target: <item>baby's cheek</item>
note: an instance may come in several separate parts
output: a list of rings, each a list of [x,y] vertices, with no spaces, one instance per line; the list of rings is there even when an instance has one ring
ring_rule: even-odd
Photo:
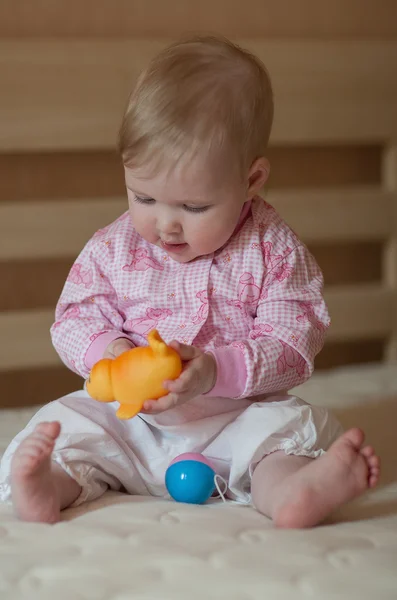
[[[236,226],[234,222],[229,218],[227,218],[224,214],[211,220],[202,231],[202,236],[203,243],[214,246],[214,244],[219,247],[223,245],[231,236]]]
[[[141,237],[142,237],[147,241],[154,244],[157,240],[157,234],[155,225],[152,219],[146,217],[146,218],[137,211],[130,211],[131,221],[135,229]]]
[[[202,254],[210,253],[215,250],[214,246],[216,245],[216,234],[214,237],[213,231],[209,231],[210,227],[206,227],[206,228],[196,233],[190,243],[194,247]]]

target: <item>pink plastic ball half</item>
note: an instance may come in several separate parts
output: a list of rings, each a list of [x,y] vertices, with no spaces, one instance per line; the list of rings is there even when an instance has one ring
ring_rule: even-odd
[[[203,463],[210,467],[210,468],[214,470],[214,468],[210,461],[200,453],[185,453],[176,457],[170,464],[170,466],[178,462],[191,460],[189,461],[195,461]]]

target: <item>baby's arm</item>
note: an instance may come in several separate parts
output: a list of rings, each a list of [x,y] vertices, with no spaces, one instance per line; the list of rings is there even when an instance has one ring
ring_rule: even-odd
[[[255,320],[248,338],[234,343],[227,347],[215,349],[213,354],[217,363],[217,382],[209,395],[225,397],[246,397],[286,390],[301,384],[311,376],[314,368],[314,359],[323,346],[326,330],[329,325],[329,316],[323,296],[323,281],[322,274],[316,262],[304,246],[298,246],[273,269],[273,276],[267,275],[264,282]]]
[[[117,294],[111,283],[111,274],[114,270],[114,259],[99,236],[94,236],[82,251],[69,274],[56,309],[56,321],[51,329],[52,340],[55,348],[66,365],[86,379],[94,363],[105,356],[115,356],[134,345],[123,331],[124,318],[118,310]]]

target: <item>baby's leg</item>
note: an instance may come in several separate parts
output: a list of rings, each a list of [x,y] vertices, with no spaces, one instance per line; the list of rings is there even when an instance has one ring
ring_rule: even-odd
[[[324,455],[316,459],[286,454],[279,451],[265,457],[254,470],[252,481],[252,493],[253,503],[259,511],[273,519],[276,526],[284,528],[298,528],[311,527],[320,523],[331,513],[343,504],[352,500],[377,484],[380,471],[380,461],[371,446],[364,446],[364,433],[358,429],[351,429],[339,437]]]
[[[73,479],[58,465],[51,460],[53,449],[60,432],[60,424],[56,422],[45,422],[36,426],[35,430],[23,440],[13,455],[11,466],[11,479],[12,501],[17,516],[22,520],[49,523],[54,523],[60,520],[60,511],[73,503],[81,493],[81,486]]]

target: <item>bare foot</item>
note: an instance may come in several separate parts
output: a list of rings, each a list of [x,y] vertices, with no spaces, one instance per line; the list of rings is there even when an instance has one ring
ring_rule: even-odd
[[[355,428],[344,433],[329,449],[326,454],[306,465],[285,479],[280,484],[280,488],[275,495],[277,499],[273,511],[273,519],[276,526],[282,528],[303,528],[312,527],[320,523],[334,510],[364,493],[367,489],[375,487],[378,482],[380,471],[380,460],[371,446],[363,447],[364,439],[364,433],[359,429]]]
[[[23,440],[13,456],[11,468],[11,477],[12,499],[17,516],[21,519],[27,521],[50,523],[54,523],[60,520],[60,500],[58,491],[52,476],[51,463],[51,456],[55,442],[60,432],[60,424],[56,422],[38,424],[33,433]]]

